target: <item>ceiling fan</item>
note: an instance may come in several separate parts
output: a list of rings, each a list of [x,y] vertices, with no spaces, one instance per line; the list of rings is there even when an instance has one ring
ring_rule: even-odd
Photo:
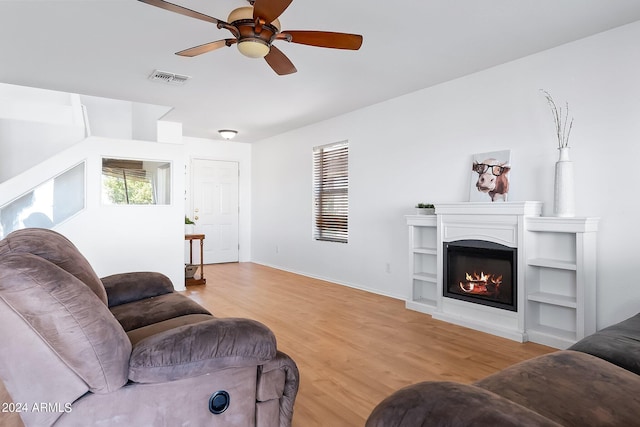
[[[284,40],[289,42],[321,47],[340,49],[357,50],[362,46],[362,35],[321,31],[281,31],[280,23],[278,18],[292,2],[292,0],[248,0],[251,6],[240,7],[231,12],[226,22],[190,9],[162,0],[138,0],[144,3],[187,16],[216,24],[217,28],[229,30],[234,37],[207,43],[177,52],[177,55],[191,57],[235,44],[243,55],[253,58],[264,58],[270,67],[279,75],[291,74],[297,71],[292,62],[272,43],[276,40]]]

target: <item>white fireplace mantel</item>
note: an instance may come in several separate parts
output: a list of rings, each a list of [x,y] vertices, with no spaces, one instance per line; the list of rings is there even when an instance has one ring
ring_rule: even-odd
[[[524,201],[522,202],[467,202],[445,203],[437,204],[435,213],[439,215],[450,215],[454,214],[467,215],[485,215],[500,216],[505,215],[528,216],[540,216],[542,211],[542,202],[534,201]]]
[[[569,218],[541,217],[542,203],[533,201],[498,203],[450,203],[436,204],[435,215],[410,215],[406,217],[410,232],[410,261],[412,274],[410,296],[406,303],[407,308],[431,314],[434,318],[522,342],[529,340],[559,348],[565,348],[584,336],[595,331],[595,240],[598,218]],[[517,249],[517,311],[515,312],[450,298],[443,296],[443,243],[466,239],[490,241]]]

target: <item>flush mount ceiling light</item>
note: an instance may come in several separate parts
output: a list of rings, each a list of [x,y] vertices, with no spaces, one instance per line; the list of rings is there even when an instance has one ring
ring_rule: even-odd
[[[224,130],[219,130],[218,132],[224,139],[229,140],[233,138],[237,135],[238,132],[236,130],[232,130],[222,129]]]

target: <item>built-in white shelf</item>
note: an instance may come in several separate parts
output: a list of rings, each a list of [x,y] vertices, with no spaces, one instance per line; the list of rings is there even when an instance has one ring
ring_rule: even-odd
[[[545,292],[536,292],[528,294],[527,298],[529,301],[533,301],[548,304],[571,308],[577,308],[577,301],[575,297],[561,295]]]
[[[568,218],[552,217],[530,217],[527,222],[527,230],[530,231],[551,232],[566,233],[583,233],[598,232],[599,217],[572,217]]]
[[[596,238],[599,218],[579,218],[536,217],[528,219],[526,223],[527,239],[527,301],[528,305],[526,321],[528,335],[530,340],[559,348],[567,348],[575,342],[596,331]]]
[[[413,277],[414,279],[423,281],[428,282],[436,283],[437,281],[437,275],[434,273],[414,273]]]
[[[540,343],[556,348],[567,348],[576,342],[575,333],[573,332],[564,330],[560,328],[556,328],[542,325],[529,325],[527,332],[529,341]]]
[[[413,251],[413,253],[429,255],[437,255],[437,249],[433,248],[414,248]]]
[[[427,314],[431,314],[431,313],[436,307],[436,301],[434,300],[424,298],[422,299],[417,299],[410,301],[406,301],[406,308],[411,309],[415,311],[423,312]]]
[[[438,307],[437,272],[437,254],[436,215],[413,215],[406,218],[411,233],[409,252],[412,277],[410,296],[405,304],[407,308],[425,313],[432,314]]]
[[[555,269],[559,269],[577,271],[577,264],[574,262],[569,262],[555,259],[547,258],[532,258],[527,261],[527,264],[531,266],[541,267]]]
[[[599,218],[562,218],[541,216],[542,206],[541,202],[509,202],[504,203],[456,203],[436,204],[435,215],[407,215],[406,220],[410,230],[409,247],[411,275],[411,291],[405,307],[432,315],[436,318],[469,327],[476,327],[480,330],[520,341],[532,341],[558,348],[566,348],[596,330],[596,238]],[[487,240],[517,248],[518,309],[516,313],[467,302],[456,301],[443,296],[442,270],[443,266],[442,243],[465,239]]]

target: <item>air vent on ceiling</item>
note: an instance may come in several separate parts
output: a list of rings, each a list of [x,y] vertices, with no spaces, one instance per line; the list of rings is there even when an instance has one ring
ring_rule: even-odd
[[[191,77],[187,76],[159,70],[155,70],[148,78],[153,81],[163,82],[168,84],[177,85],[182,85],[186,83]]]

